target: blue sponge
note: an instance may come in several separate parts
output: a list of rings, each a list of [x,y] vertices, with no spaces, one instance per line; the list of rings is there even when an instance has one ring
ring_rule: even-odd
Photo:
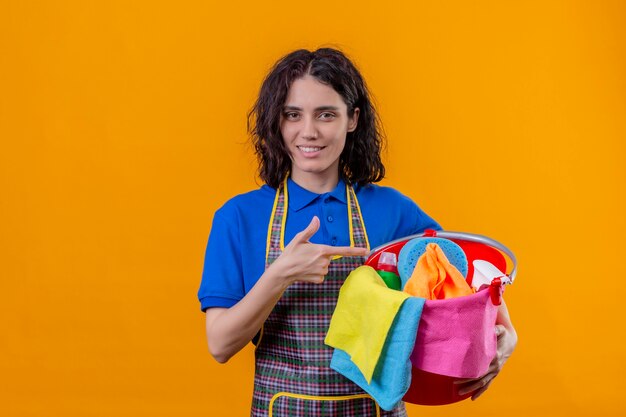
[[[447,239],[434,237],[432,238],[416,238],[409,241],[403,246],[399,253],[398,262],[398,269],[401,280],[402,289],[410,278],[418,260],[422,254],[426,252],[426,246],[430,243],[437,243],[453,266],[454,265],[461,273],[463,277],[467,277],[468,269],[468,261],[466,256],[461,247],[452,241]]]

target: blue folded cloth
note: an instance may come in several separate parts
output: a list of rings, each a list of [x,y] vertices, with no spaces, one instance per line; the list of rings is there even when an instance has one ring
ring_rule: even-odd
[[[410,297],[403,302],[392,324],[371,381],[369,385],[358,368],[351,360],[347,353],[339,349],[335,349],[331,360],[330,367],[358,385],[376,401],[383,410],[391,411],[408,390],[411,380],[411,368],[410,355],[414,347],[419,323],[425,299],[416,297]]]

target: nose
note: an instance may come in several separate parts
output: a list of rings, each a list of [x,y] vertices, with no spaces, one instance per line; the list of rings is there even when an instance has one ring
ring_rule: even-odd
[[[302,132],[302,136],[304,139],[311,140],[317,139],[318,134],[315,122],[312,117],[304,117],[303,120]]]

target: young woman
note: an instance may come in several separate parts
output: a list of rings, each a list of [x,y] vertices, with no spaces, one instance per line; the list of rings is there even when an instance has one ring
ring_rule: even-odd
[[[266,184],[259,189],[233,198],[215,213],[206,253],[204,272],[199,294],[202,309],[206,312],[206,327],[209,349],[216,361],[225,362],[254,338],[256,363],[252,416],[367,416],[371,415],[406,416],[402,402],[391,413],[380,410],[374,401],[353,383],[329,368],[332,349],[323,343],[342,283],[353,269],[363,264],[371,248],[401,237],[441,227],[411,200],[392,188],[374,185],[384,177],[384,168],[380,157],[382,142],[378,119],[363,78],[349,59],[339,50],[324,48],[315,51],[297,50],[279,60],[265,79],[258,98],[249,116],[249,125],[259,162],[260,177]],[[504,307],[500,317],[498,354],[487,376],[466,383],[463,389],[470,391],[486,388],[514,347],[516,336]]]

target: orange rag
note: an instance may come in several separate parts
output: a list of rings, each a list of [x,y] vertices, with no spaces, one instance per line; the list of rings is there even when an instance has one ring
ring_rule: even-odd
[[[462,296],[469,295],[475,292],[466,281],[458,269],[449,262],[442,249],[435,243],[431,243],[426,246],[426,252],[420,256],[411,277],[405,285],[404,292],[414,296],[432,300],[437,299],[444,299]]]

